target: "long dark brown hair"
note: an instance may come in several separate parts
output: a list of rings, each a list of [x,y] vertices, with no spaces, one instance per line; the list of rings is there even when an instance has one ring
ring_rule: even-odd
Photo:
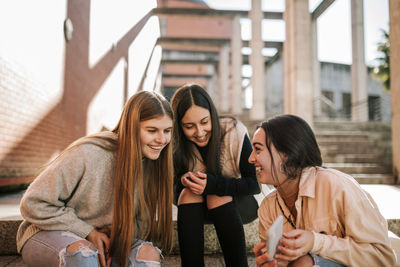
[[[283,154],[286,158],[282,163],[282,170],[289,179],[294,179],[300,176],[305,167],[322,166],[322,157],[314,134],[311,128],[306,121],[299,117],[294,115],[280,115],[262,122],[260,126],[265,132],[266,138],[266,145],[270,155],[272,163],[271,173],[273,178],[276,178],[277,171],[274,166],[274,159],[272,155],[271,144],[273,144],[277,151]]]
[[[196,84],[186,84],[178,89],[174,94],[171,100],[171,104],[175,119],[174,120],[174,155],[175,171],[177,175],[179,175],[189,170],[189,164],[195,160],[192,142],[187,139],[180,124],[182,119],[189,108],[195,105],[205,108],[210,112],[212,126],[211,137],[208,144],[208,148],[207,159],[205,160],[207,171],[217,174],[220,174],[221,170],[220,160],[221,154],[221,139],[223,135],[221,132],[221,128],[217,111],[210,96],[208,94],[202,87]]]

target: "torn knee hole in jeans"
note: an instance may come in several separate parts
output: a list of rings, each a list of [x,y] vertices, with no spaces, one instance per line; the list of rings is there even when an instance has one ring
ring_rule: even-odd
[[[81,252],[83,256],[87,257],[93,254],[97,254],[98,252],[95,246],[91,243],[85,240],[79,240],[81,241],[77,241],[70,244],[66,247],[66,252],[69,253]]]
[[[136,259],[139,261],[160,261],[161,258],[164,258],[160,249],[154,246],[153,246],[151,242],[144,242],[140,244],[137,249]],[[144,249],[143,251],[141,250]]]
[[[60,267],[62,267],[66,266],[65,256],[73,256],[79,254],[80,254],[84,257],[97,256],[98,252],[98,251],[94,245],[89,242],[85,240],[82,240],[71,243],[67,247],[60,251],[59,255],[60,261]]]

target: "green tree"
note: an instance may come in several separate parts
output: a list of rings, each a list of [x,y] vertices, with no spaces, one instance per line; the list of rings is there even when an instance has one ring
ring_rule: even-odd
[[[373,77],[378,80],[382,81],[384,89],[388,92],[390,92],[390,67],[389,63],[390,53],[389,33],[385,30],[381,29],[381,30],[383,37],[383,41],[378,43],[377,51],[378,51],[380,55],[375,59],[378,63],[378,65],[374,67],[373,72]]]

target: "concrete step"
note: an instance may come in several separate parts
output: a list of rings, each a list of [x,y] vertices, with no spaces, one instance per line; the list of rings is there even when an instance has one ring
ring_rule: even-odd
[[[341,140],[338,138],[333,138],[335,137],[330,138],[326,137],[327,138],[317,140],[319,146],[323,147],[340,146],[361,146],[365,147],[372,148],[376,147],[383,148],[391,147],[391,142],[390,140],[382,141],[369,139],[367,140],[360,140],[348,138],[347,140]]]
[[[23,261],[21,257],[17,255],[12,256],[0,256],[0,266],[15,267],[28,267]],[[216,254],[214,255],[205,255],[205,266],[220,267],[225,267],[223,256],[220,254]],[[162,267],[181,267],[180,255],[167,255],[162,259],[161,264]],[[256,265],[255,261],[255,257],[251,254],[249,254],[247,260],[248,258],[248,265],[252,267]]]
[[[384,163],[382,156],[381,158],[378,153],[371,153],[369,154],[343,154],[327,155],[323,155],[323,162],[340,163]]]
[[[395,177],[391,174],[351,174],[357,181],[358,183],[363,184],[379,184],[394,185],[395,183]]]
[[[16,255],[15,238],[17,229],[22,219],[19,213],[19,202],[24,191],[0,195],[0,266],[26,266],[22,261],[21,257]],[[382,185],[373,185],[360,185],[363,189],[370,193],[373,198],[376,202],[383,216],[387,219],[389,229],[392,233],[387,233],[391,236],[391,241],[397,253],[400,255],[400,238],[397,237],[400,235],[400,209],[397,207],[400,202],[400,186]],[[219,245],[212,225],[205,225],[205,255],[206,266],[224,266],[223,257],[219,249]],[[259,242],[258,235],[258,220],[244,226],[246,235],[246,245],[248,253],[248,258],[249,266],[255,266],[255,259],[251,252],[252,247]],[[173,253],[165,257],[162,261],[161,266],[180,266],[180,260],[177,249]],[[262,200],[263,196],[261,194],[256,197],[258,201]],[[176,216],[176,208],[174,208],[174,216]],[[175,234],[175,240],[177,243],[177,237]]]
[[[20,191],[18,192],[0,195],[0,245],[0,255],[13,255],[17,254],[15,237],[19,226],[22,220],[19,209],[19,204],[24,191]],[[213,224],[206,224],[204,227],[204,233],[205,240],[204,254],[211,255],[221,253],[219,242]],[[244,225],[246,240],[246,251],[251,254],[253,246],[259,243],[258,230],[258,218],[252,222]],[[179,247],[178,243],[176,219],[177,217],[177,209],[175,205],[173,207],[174,231],[174,246],[172,254],[177,256],[179,253]],[[256,197],[259,202],[260,203],[264,197],[261,192]]]
[[[330,146],[341,146],[339,145],[346,146],[350,145],[353,146],[364,146],[371,147],[375,146],[375,142],[371,140],[357,140],[348,138],[350,139],[348,140],[342,140],[334,138],[327,138],[324,140],[317,140],[318,145],[321,147]]]
[[[0,255],[15,255],[17,254],[15,237],[19,226],[22,221],[21,217],[17,219],[8,219],[0,218],[0,243],[2,244],[0,247]],[[205,240],[204,254],[210,255],[222,253],[220,247],[218,239],[215,230],[214,226],[210,224],[206,224],[204,227],[204,236]],[[248,224],[245,224],[244,227],[246,239],[246,249],[248,253],[252,253],[252,248],[259,242],[258,233],[258,219]],[[172,255],[179,255],[179,249],[177,231],[177,225],[175,219],[174,226],[174,245]]]
[[[382,141],[369,139],[365,140],[359,140],[354,138],[350,138],[350,137],[343,140],[339,138],[333,138],[325,137],[317,140],[318,144],[320,147],[341,146],[362,146],[369,147],[369,148],[378,146],[381,147],[391,147],[391,142],[390,140]]]
[[[369,140],[369,135],[364,132],[358,131],[349,132],[347,131],[320,131],[315,133],[315,138],[316,136],[317,141],[334,140],[338,140],[342,141],[353,140],[365,141]]]
[[[331,168],[336,169],[345,173],[354,174],[391,174],[392,172],[391,166],[387,166],[382,164],[368,163],[324,163],[324,166]]]
[[[386,146],[363,146],[355,145],[347,144],[349,145],[343,144],[333,144],[335,145],[330,145],[320,146],[320,150],[322,155],[326,155],[347,154],[367,154],[376,153],[380,155],[391,154],[391,148],[390,146],[384,147]]]
[[[317,141],[326,139],[330,140],[334,139],[335,140],[352,140],[353,138],[360,141],[369,139],[369,135],[364,132],[358,131],[349,132],[347,131],[319,131],[315,133],[315,137]]]
[[[323,121],[318,119],[317,118],[314,122],[314,129],[317,130],[327,130],[334,129],[347,131],[362,130],[371,131],[375,131],[390,132],[390,127],[391,126],[386,123],[380,122],[375,122],[371,121],[367,122],[355,122],[346,120],[336,121],[331,119]]]
[[[0,247],[0,255],[15,255],[17,254],[15,237],[19,226],[22,221],[22,218],[16,219],[8,219],[0,218],[0,243],[2,244]],[[204,234],[205,242],[204,253],[207,255],[219,254],[222,253],[220,247],[218,239],[213,225],[207,223],[204,227]],[[258,233],[258,219],[248,224],[245,224],[244,227],[246,239],[246,249],[249,254],[252,252],[252,248],[259,242]],[[171,255],[179,255],[179,250],[177,232],[177,226],[175,220],[174,227],[174,247]]]
[[[391,140],[391,132],[390,130],[386,131],[376,131],[370,130],[354,129],[350,130],[334,128],[329,129],[325,129],[321,130],[319,129],[315,130],[315,135],[317,139],[326,137],[341,138],[345,138],[343,139],[354,137],[360,140],[364,139],[385,140]]]

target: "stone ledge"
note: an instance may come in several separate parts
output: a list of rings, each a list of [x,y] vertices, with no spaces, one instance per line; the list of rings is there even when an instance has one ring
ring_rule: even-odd
[[[389,231],[393,232],[396,236],[400,237],[400,219],[387,219],[388,223],[388,227]]]
[[[222,253],[214,226],[215,225],[209,224],[204,224],[204,254],[211,254]],[[246,240],[246,249],[248,253],[252,253],[252,248],[260,242],[258,235],[258,218],[252,222],[244,225],[245,236]],[[177,224],[175,221],[174,226],[174,246],[172,254],[179,254],[179,248],[177,230]]]
[[[11,266],[15,263],[15,266],[25,266],[22,261],[17,255],[16,244],[15,238],[19,225],[23,221],[18,219],[14,220],[4,220],[0,220],[0,245],[0,257],[5,261],[10,260]],[[205,244],[204,251],[205,255],[212,257],[220,258],[221,266],[223,266],[223,259],[216,255],[221,255],[221,251],[216,233],[213,224],[206,224],[204,227]],[[258,233],[258,218],[256,220],[248,224],[244,225],[244,227],[246,238],[246,249],[249,256],[252,257],[252,249],[254,245],[258,244],[259,240]],[[388,219],[389,233],[389,237],[398,259],[400,259],[400,219]],[[165,257],[168,259],[162,266],[179,266],[179,259],[175,255],[179,255],[179,250],[177,234],[177,225],[175,221],[174,226],[174,238],[175,242],[173,251],[170,256]],[[2,256],[3,255],[9,255],[7,256]],[[16,257],[15,259],[11,257]]]
[[[15,255],[17,254],[16,241],[16,234],[19,226],[22,221],[23,220],[0,220],[0,244],[2,244],[0,247],[0,255]]]
[[[23,221],[19,219],[15,220],[10,220],[4,219],[0,221],[0,244],[3,244],[0,247],[0,255],[17,255],[16,242],[15,238],[19,225]],[[222,253],[219,244],[217,236],[213,224],[206,224],[204,227],[204,250],[205,254],[215,254]],[[246,250],[251,254],[253,246],[259,243],[258,232],[258,218],[256,220],[248,224],[244,225],[244,227],[246,238]],[[179,255],[179,249],[177,231],[177,225],[174,221],[174,246],[172,254]]]
[[[0,243],[3,244],[0,248],[0,255],[15,255],[17,254],[15,237],[20,223],[23,221],[21,220],[0,220]],[[221,251],[216,233],[213,224],[207,224],[204,226],[205,246],[204,254],[210,254],[221,253]],[[251,253],[253,246],[259,243],[258,230],[258,218],[252,222],[248,224],[244,225],[244,227],[246,238],[246,250]],[[400,219],[388,219],[388,229],[398,237],[400,236]],[[174,226],[174,239],[175,241],[172,255],[173,254],[179,254],[179,250],[177,232],[177,225],[175,221]]]
[[[25,267],[28,267],[23,261],[21,257],[16,255],[17,256],[0,256],[0,266]],[[215,254],[213,255],[205,255],[204,260],[205,262],[205,266],[221,267],[225,267],[223,256],[219,254]],[[166,267],[180,267],[181,263],[179,255],[167,255],[162,258],[161,262],[161,266]],[[250,254],[247,257],[249,267],[250,266],[256,266],[254,255]]]

